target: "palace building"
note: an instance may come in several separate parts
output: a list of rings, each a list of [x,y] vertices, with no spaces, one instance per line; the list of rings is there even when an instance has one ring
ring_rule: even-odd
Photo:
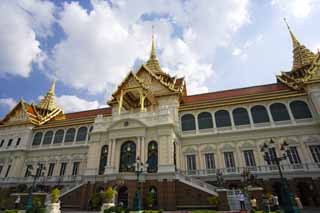
[[[153,38],[150,59],[137,70],[129,72],[106,103],[111,107],[65,114],[55,103],[55,81],[39,103],[27,103],[22,99],[0,122],[0,188],[24,185],[31,186],[34,179],[31,175],[39,176],[36,180],[37,189],[44,192],[55,186],[62,187],[61,200],[62,207],[84,209],[88,209],[92,195],[107,186],[113,186],[118,192],[115,202],[132,208],[136,187],[141,186],[142,204],[146,207],[146,198],[149,193],[153,193],[155,198],[154,207],[169,210],[208,206],[207,198],[212,195],[223,196],[223,189],[242,188],[246,174],[250,173],[258,185],[263,186],[265,192],[272,192],[279,195],[281,201],[279,170],[273,161],[265,160],[264,156],[282,156],[285,144],[287,158],[281,162],[281,168],[284,176],[288,181],[291,192],[298,194],[305,206],[320,206],[320,53],[314,53],[300,43],[289,28],[293,49],[293,65],[288,71],[276,76],[276,83],[195,95],[188,95],[185,79],[173,77],[162,70],[157,57]],[[142,172],[137,182],[137,161]],[[269,144],[266,150],[260,151],[265,144]]]

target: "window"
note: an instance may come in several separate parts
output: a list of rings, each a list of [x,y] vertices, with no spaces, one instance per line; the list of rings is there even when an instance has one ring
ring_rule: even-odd
[[[312,116],[308,106],[305,102],[301,101],[294,101],[290,103],[290,108],[292,112],[293,116],[295,119],[299,119],[312,118]]]
[[[198,121],[199,129],[206,129],[213,128],[212,116],[211,113],[207,112],[203,112],[198,115]]]
[[[45,133],[43,141],[43,144],[51,144],[53,136],[53,131],[49,131]]]
[[[78,175],[78,173],[80,162],[74,162],[73,165],[72,175],[74,176]]]
[[[269,118],[267,110],[264,106],[258,105],[251,108],[251,110],[252,118],[254,123],[266,123],[270,121]]]
[[[265,160],[266,160],[268,165],[272,165],[276,163],[275,162],[274,160],[277,156],[276,151],[274,147],[270,148],[269,148],[267,152],[265,152]]]
[[[231,126],[231,122],[229,112],[225,110],[220,110],[215,113],[215,119],[217,128],[224,127],[226,127]]]
[[[246,109],[244,108],[237,108],[232,111],[234,112],[232,112],[235,125],[246,125],[250,124],[250,121],[248,113]]]
[[[31,165],[27,165],[25,173],[25,177],[27,177],[31,175],[31,173],[33,166]]]
[[[93,128],[93,126],[90,126],[89,131],[90,134],[92,132]],[[90,135],[89,133],[88,139],[89,142],[90,140]]]
[[[119,171],[122,172],[134,172],[135,170],[134,166],[131,166],[135,163],[136,159],[136,145],[135,143],[131,141],[127,141],[121,145],[120,161]]]
[[[64,135],[64,130],[60,129],[61,130],[56,131],[54,138],[53,144],[54,143],[62,143]]]
[[[2,147],[5,141],[6,140],[2,139],[0,145],[0,147]]]
[[[19,146],[21,139],[22,138],[18,138],[16,144],[16,146]]]
[[[271,114],[274,121],[283,121],[290,120],[290,117],[287,109],[285,105],[281,103],[275,103],[270,106],[270,108]]]
[[[183,115],[181,119],[182,131],[188,131],[195,130],[195,119],[193,115],[191,114],[186,114],[184,115]]]
[[[253,150],[245,150],[244,153],[244,157],[246,166],[248,167],[252,167],[256,166],[254,155]]]
[[[299,154],[297,150],[297,147],[289,147],[287,151],[287,153],[290,164],[301,164],[301,158],[300,160]]]
[[[87,127],[80,127],[78,130],[77,134],[76,141],[85,141],[87,136]]]
[[[194,155],[187,155],[187,170],[190,171],[195,171],[196,169],[196,156]]]
[[[68,163],[65,162],[61,163],[60,172],[59,176],[60,174],[60,176],[64,176],[65,174],[67,164]]]
[[[39,163],[37,166],[36,175],[36,177],[44,176],[43,169],[44,171],[44,164],[43,163]]]
[[[312,145],[309,147],[315,163],[320,163],[320,145]]]
[[[225,164],[226,168],[235,168],[235,162],[233,152],[224,152],[224,154]]]
[[[215,165],[214,154],[212,153],[206,153],[205,156],[205,161],[206,169],[215,169]]]
[[[148,161],[147,159],[148,166],[147,171],[150,173],[157,172],[158,166],[158,146],[157,142],[153,141],[151,141],[148,145]]]
[[[66,133],[65,140],[63,141],[68,142],[73,142],[75,138],[75,129],[73,128],[69,128],[71,129],[68,129]]]
[[[40,145],[42,140],[43,133],[41,132],[37,132],[34,136],[32,145]]]
[[[10,147],[12,144],[13,139],[9,139],[9,141],[7,145],[7,147]]]
[[[49,165],[48,172],[47,176],[52,176],[54,171],[55,163],[50,163]]]
[[[7,170],[4,177],[8,177],[11,167],[11,165],[8,165]]]
[[[101,175],[104,174],[105,170],[105,166],[107,165],[108,153],[108,145],[104,145],[104,147],[103,145],[101,149],[100,160],[99,173],[97,174]]]
[[[1,178],[1,174],[3,167],[3,165],[0,165],[0,176]]]

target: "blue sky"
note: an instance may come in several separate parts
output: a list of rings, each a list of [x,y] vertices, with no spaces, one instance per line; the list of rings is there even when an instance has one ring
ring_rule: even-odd
[[[56,92],[58,104],[67,112],[103,107],[116,86],[129,71],[137,69],[148,58],[151,44],[152,25],[155,25],[155,33],[157,52],[162,68],[172,75],[186,76],[188,93],[192,94],[271,83],[275,83],[275,75],[283,70],[290,70],[292,59],[291,40],[282,18],[286,17],[293,31],[299,40],[314,52],[320,47],[320,29],[315,21],[320,19],[320,0],[183,0],[179,1],[165,0],[111,0],[107,1],[99,0],[66,1],[60,0],[51,1],[29,0],[1,0],[0,8],[0,117],[2,117],[22,98],[28,102],[38,102],[40,97],[46,93],[53,79],[57,79]]]

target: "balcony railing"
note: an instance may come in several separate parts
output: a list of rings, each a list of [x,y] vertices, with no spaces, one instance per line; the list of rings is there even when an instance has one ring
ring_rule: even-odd
[[[216,175],[218,171],[224,175],[240,175],[245,171],[249,170],[252,174],[263,174],[274,173],[278,173],[278,169],[276,165],[265,165],[263,166],[255,166],[245,167],[223,168],[216,169],[194,170],[190,170],[182,171],[181,173],[188,176],[205,176]],[[284,173],[295,173],[300,171],[301,172],[320,172],[320,163],[308,163],[304,164],[291,164],[281,165],[281,168]]]
[[[40,176],[42,177],[38,177],[36,181],[37,184],[46,183],[56,183],[54,184],[73,182],[80,182],[83,180],[83,176],[49,176],[51,177],[45,176]],[[27,184],[32,184],[34,179],[33,177],[0,177],[0,183],[4,183]]]

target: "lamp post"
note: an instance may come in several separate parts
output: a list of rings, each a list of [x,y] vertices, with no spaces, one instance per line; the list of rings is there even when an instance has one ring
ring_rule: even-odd
[[[31,170],[28,176],[34,177],[33,178],[33,182],[31,188],[30,188],[27,200],[26,207],[27,210],[31,210],[33,206],[32,201],[32,193],[34,190],[36,183],[36,179],[39,177],[44,175],[44,171],[46,170],[45,166],[43,166],[43,164],[38,163],[37,166],[36,172],[33,176],[32,173],[33,168],[31,165],[30,170]]]
[[[141,199],[141,185],[140,178],[141,174],[145,171],[145,167],[147,167],[147,164],[142,162],[138,156],[135,162],[132,166],[135,168],[135,172],[137,177],[137,189],[135,193],[134,200],[134,210],[137,211],[141,211],[142,207],[141,209],[142,204]]]
[[[223,175],[222,171],[219,169],[217,169],[216,172],[217,185],[222,188],[223,188],[223,181],[224,183]]]
[[[261,149],[261,152],[264,153],[264,159],[269,165],[272,164],[276,164],[280,176],[281,184],[281,190],[283,205],[285,213],[291,213],[300,212],[298,208],[295,208],[293,198],[294,200],[293,195],[289,190],[287,182],[283,175],[282,169],[280,165],[281,161],[288,159],[287,158],[288,145],[285,140],[281,145],[282,156],[278,157],[277,157],[276,153],[272,154],[270,154],[269,150],[275,147],[275,142],[271,139],[269,143],[264,143]]]

